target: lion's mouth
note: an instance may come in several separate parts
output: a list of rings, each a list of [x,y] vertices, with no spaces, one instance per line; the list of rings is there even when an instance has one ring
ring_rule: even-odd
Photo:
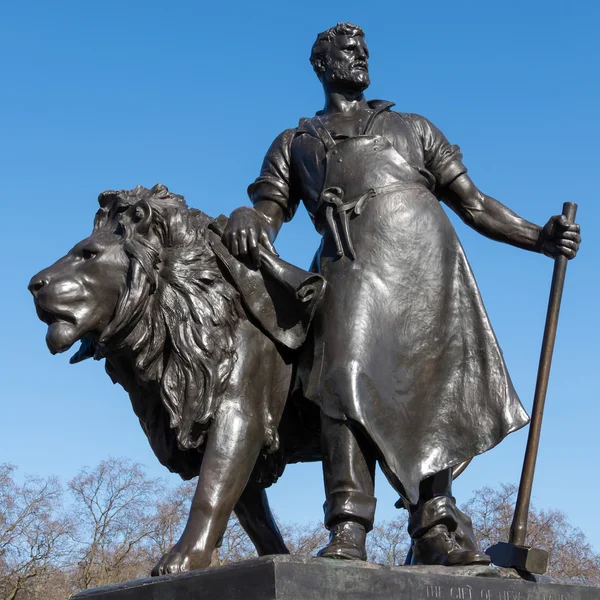
[[[67,324],[75,325],[76,323],[74,316],[66,314],[62,314],[45,308],[40,304],[39,300],[35,299],[35,306],[37,314],[40,320],[47,324],[49,326],[59,322],[69,323]]]
[[[77,320],[74,315],[53,310],[42,305],[37,298],[35,304],[36,312],[41,321],[48,325],[48,330],[46,336],[46,341],[48,348],[52,354],[60,353],[69,349],[77,340],[80,336],[77,325]]]

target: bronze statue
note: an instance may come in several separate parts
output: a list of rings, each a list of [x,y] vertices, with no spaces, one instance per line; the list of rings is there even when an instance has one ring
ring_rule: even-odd
[[[303,341],[311,316],[322,290],[322,279],[271,257],[264,257],[279,278],[295,282],[292,289],[281,288],[276,281],[244,267],[225,250],[217,233],[225,224],[187,206],[183,198],[160,186],[101,194],[93,232],[56,263],[32,277],[30,286],[39,318],[48,324],[47,344],[52,353],[67,351],[78,339],[83,343],[70,362],[105,358],[106,373],[129,393],[132,405],[153,450],[163,466],[187,479],[200,475],[186,528],[174,548],[159,560],[152,574],[174,573],[207,566],[233,509],[261,555],[288,553],[270,510],[264,489],[278,478],[287,462],[320,460],[318,413],[311,415],[311,406],[288,399],[292,385],[294,351]],[[236,281],[242,279],[242,291],[238,292]]]
[[[575,257],[580,243],[579,228],[562,216],[553,216],[543,228],[528,222],[477,189],[468,176],[460,152],[425,117],[393,111],[391,102],[365,100],[364,93],[369,84],[368,51],[361,28],[344,22],[318,35],[310,60],[325,90],[325,109],[278,136],[267,153],[259,178],[248,188],[253,206],[213,220],[161,186],[101,194],[93,233],[53,265],[32,278],[30,285],[39,317],[48,324],[47,345],[53,353],[67,351],[78,339],[82,344],[71,361],[106,358],[106,372],[127,391],[152,448],[163,465],[187,479],[200,475],[187,526],[175,547],[158,561],[153,574],[172,573],[207,566],[233,509],[261,554],[288,552],[269,509],[264,488],[275,481],[288,462],[322,460],[326,492],[325,521],[331,539],[319,556],[366,560],[365,539],[374,522],[374,469],[377,461],[410,513],[411,564],[489,564],[489,557],[476,547],[470,519],[458,509],[451,491],[452,472],[529,421],[514,390],[464,252],[440,202],[445,202],[471,227],[490,238],[550,256]],[[273,243],[283,223],[293,217],[301,199],[323,239],[309,274],[277,258]]]
[[[466,224],[487,237],[534,252],[574,258],[580,241],[579,228],[560,216],[552,217],[543,228],[527,221],[481,191],[470,180],[459,149],[423,116],[392,111],[392,102],[366,100],[364,92],[369,85],[368,50],[362,28],[344,22],[318,35],[310,59],[325,92],[325,108],[277,137],[267,153],[259,176],[248,190],[254,208],[242,207],[231,215],[222,239],[232,253],[255,268],[261,265],[260,244],[270,249],[283,223],[292,219],[301,200],[323,238],[311,268],[328,282],[298,369],[305,396],[321,408],[321,435],[326,496],[325,523],[332,535],[320,556],[365,560],[365,535],[373,527],[375,465],[377,461],[410,512],[409,531],[413,541],[411,564],[488,564],[489,558],[475,547],[468,517],[458,511],[451,490],[450,468],[494,447],[507,435],[529,422],[512,384],[470,268],[458,238],[439,201],[446,203]]]

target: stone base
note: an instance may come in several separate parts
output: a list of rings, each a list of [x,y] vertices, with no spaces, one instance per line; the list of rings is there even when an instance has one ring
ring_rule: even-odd
[[[270,556],[223,566],[204,569],[181,575],[169,575],[83,591],[73,596],[72,600],[209,600],[450,600],[600,600],[600,584],[583,583],[543,576],[529,576],[527,580],[511,569],[488,567],[389,567],[367,563],[326,559],[308,559],[286,556]]]

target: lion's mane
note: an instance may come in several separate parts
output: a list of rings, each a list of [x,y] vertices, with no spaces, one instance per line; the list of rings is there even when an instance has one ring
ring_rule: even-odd
[[[111,228],[125,238],[125,251],[130,260],[126,291],[119,299],[113,319],[102,334],[96,348],[96,357],[107,357],[107,372],[129,392],[135,410],[159,460],[184,477],[198,474],[197,468],[189,463],[201,445],[227,383],[235,362],[235,327],[242,314],[238,293],[223,277],[209,243],[207,225],[213,220],[200,211],[188,208],[183,197],[170,193],[165,186],[157,185],[150,190],[140,186],[130,191],[105,192],[99,196],[100,207],[94,223],[95,231]],[[130,215],[140,200],[151,209],[151,222],[147,233],[142,235]],[[121,367],[124,363],[133,362],[133,370]]]

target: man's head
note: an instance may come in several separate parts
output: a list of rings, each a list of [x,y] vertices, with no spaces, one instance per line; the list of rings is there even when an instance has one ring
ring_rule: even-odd
[[[369,86],[368,60],[369,54],[362,29],[358,26],[348,23],[337,23],[339,24],[319,34],[312,48],[310,61],[323,86],[362,91]]]

